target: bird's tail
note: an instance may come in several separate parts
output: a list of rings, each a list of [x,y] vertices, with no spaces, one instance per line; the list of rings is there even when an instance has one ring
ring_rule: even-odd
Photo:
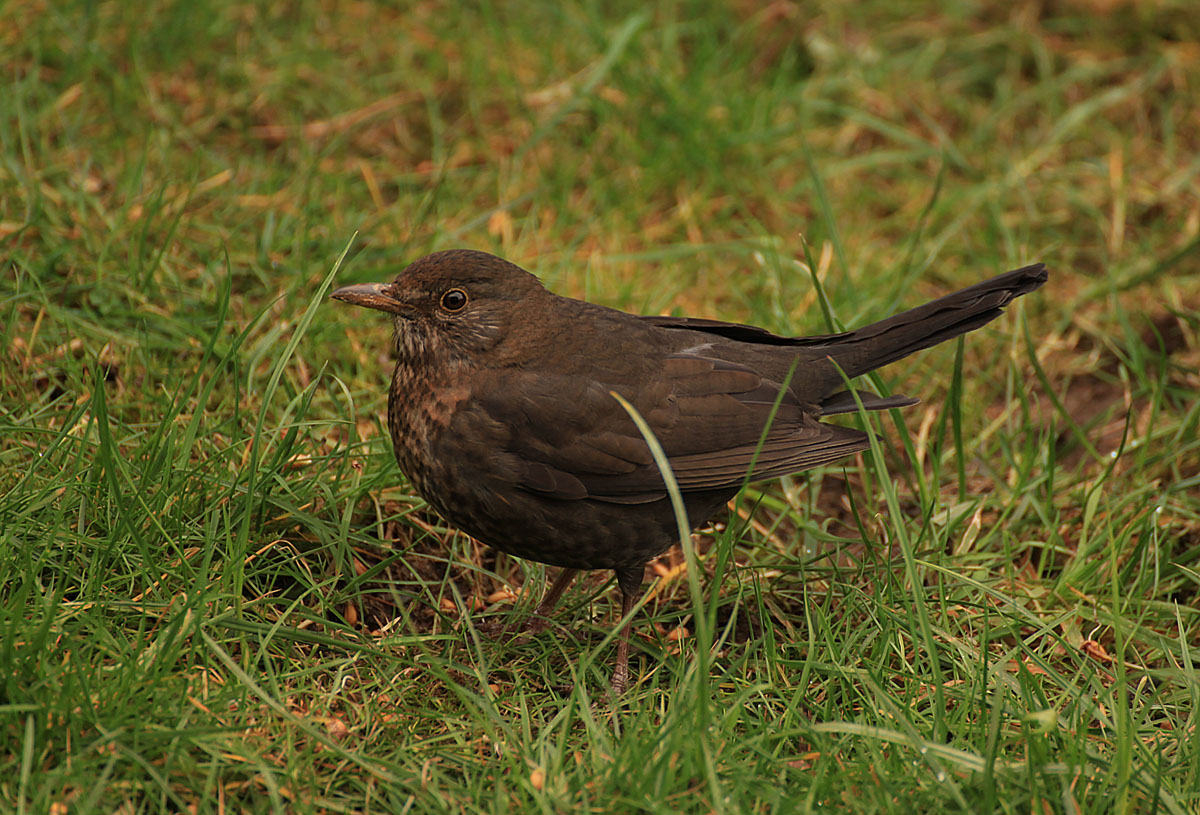
[[[833,359],[849,379],[879,368],[923,349],[928,348],[981,327],[1002,314],[1003,308],[1015,298],[1039,289],[1049,277],[1045,265],[1040,263],[1008,272],[867,326],[841,334],[809,338],[812,342],[806,355]],[[841,375],[833,370],[830,388],[841,384]]]

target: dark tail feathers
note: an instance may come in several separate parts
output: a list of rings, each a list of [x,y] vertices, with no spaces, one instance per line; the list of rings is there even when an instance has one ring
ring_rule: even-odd
[[[1048,273],[1044,264],[1038,263],[1000,275],[865,327],[827,338],[827,343],[814,344],[813,354],[832,358],[850,379],[917,352],[981,327],[1002,314],[1004,307],[1017,297],[1035,291],[1047,281]],[[837,379],[830,387],[836,387],[842,379],[835,371]]]

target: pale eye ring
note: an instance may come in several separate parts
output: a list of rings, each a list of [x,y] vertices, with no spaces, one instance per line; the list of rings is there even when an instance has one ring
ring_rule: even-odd
[[[460,311],[465,308],[468,302],[468,297],[466,292],[461,288],[456,287],[448,290],[442,294],[440,302],[443,309],[451,313]]]

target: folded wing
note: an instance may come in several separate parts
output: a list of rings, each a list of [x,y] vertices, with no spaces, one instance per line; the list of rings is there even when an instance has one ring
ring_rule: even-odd
[[[752,480],[768,479],[827,463],[868,447],[868,436],[861,431],[817,422],[819,407],[801,404],[789,390],[779,399],[780,383],[769,381],[749,368],[723,360],[689,354],[667,356],[651,388],[628,388],[583,377],[518,373],[506,392],[523,394],[521,401],[483,395],[480,404],[499,426],[509,429],[505,475],[516,484],[534,493],[565,500],[589,499],[619,503],[642,503],[661,499],[666,494],[664,482],[648,445],[626,412],[611,394],[615,391],[630,401],[647,422],[663,448],[681,491],[737,491],[753,464]],[[831,412],[845,412],[845,393]]]

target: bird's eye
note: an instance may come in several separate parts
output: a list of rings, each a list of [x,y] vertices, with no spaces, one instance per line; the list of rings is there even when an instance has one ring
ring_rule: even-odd
[[[462,310],[467,305],[468,297],[465,291],[460,288],[452,288],[443,293],[440,301],[443,308],[449,312],[457,312]]]

